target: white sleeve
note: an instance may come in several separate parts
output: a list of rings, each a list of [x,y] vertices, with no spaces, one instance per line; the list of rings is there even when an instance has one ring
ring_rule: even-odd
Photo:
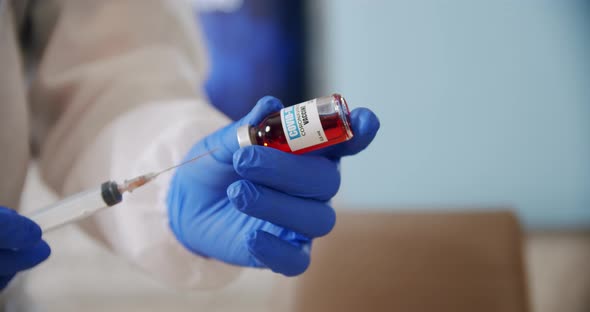
[[[38,4],[55,3],[55,7],[41,4],[37,16],[44,17],[54,11],[55,20],[39,60],[38,70],[32,82],[29,95],[31,106],[34,142],[39,152],[39,166],[43,179],[52,190],[62,196],[96,186],[108,179],[120,180],[177,163],[193,143],[229,121],[207,103],[201,88],[207,71],[205,48],[190,5],[183,0],[111,0],[91,1],[69,0],[45,0]],[[165,176],[157,181],[131,194],[124,202],[84,222],[84,229],[111,249],[161,279],[178,286],[207,288],[223,285],[237,274],[237,268],[192,254],[179,244],[169,229],[165,201],[168,183]]]
[[[84,185],[97,185],[106,180],[122,181],[148,172],[152,172],[179,163],[184,157],[192,145],[208,134],[229,122],[227,118],[210,107],[205,103],[188,99],[147,104],[116,119],[103,130],[96,139],[79,157],[66,180],[64,187],[65,194],[79,191]],[[238,268],[192,254],[177,241],[169,227],[166,203],[166,196],[173,171],[160,176],[154,181],[130,194],[126,194],[122,203],[110,208],[83,222],[84,228],[94,237],[98,239],[115,252],[121,255],[159,279],[176,286],[192,288],[215,288],[223,285],[235,278],[239,272]]]

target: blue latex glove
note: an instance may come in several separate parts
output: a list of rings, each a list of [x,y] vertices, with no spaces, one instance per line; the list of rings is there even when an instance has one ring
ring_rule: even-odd
[[[234,265],[267,268],[288,276],[298,275],[305,271],[309,264],[311,239],[327,234],[335,224],[335,214],[328,202],[336,193],[340,184],[340,175],[338,165],[340,157],[355,154],[366,148],[374,138],[379,127],[379,120],[370,110],[362,108],[351,111],[351,122],[355,136],[349,141],[317,151],[312,154],[296,155],[261,146],[251,146],[239,149],[235,129],[244,124],[256,125],[270,113],[280,110],[283,106],[280,101],[272,97],[263,97],[249,114],[240,120],[212,134],[196,144],[187,155],[187,159],[215,148],[220,148],[210,156],[178,169],[172,181],[168,196],[168,206],[170,225],[178,240],[195,253],[220,260]]]
[[[39,226],[29,219],[20,215],[8,208],[0,207],[0,290],[4,289],[12,278],[19,272],[30,268],[38,264],[50,256],[50,249],[47,243],[41,239],[42,232]]]

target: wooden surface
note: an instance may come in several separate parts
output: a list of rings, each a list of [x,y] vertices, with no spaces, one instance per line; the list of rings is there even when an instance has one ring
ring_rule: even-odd
[[[457,212],[453,213],[386,213],[358,214],[340,213],[333,233],[315,244],[310,269],[297,283],[294,311],[389,311],[484,312],[489,311],[528,312],[528,302],[522,253],[522,237],[519,226],[512,214],[506,212],[472,213]]]

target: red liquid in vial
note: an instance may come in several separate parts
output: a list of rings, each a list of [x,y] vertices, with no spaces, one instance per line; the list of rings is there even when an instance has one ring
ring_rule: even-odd
[[[271,147],[279,150],[296,154],[301,154],[346,141],[350,139],[353,135],[350,129],[350,121],[348,108],[345,100],[338,94],[331,95],[331,103],[336,107],[333,112],[327,114],[319,112],[319,119],[325,135],[325,142],[309,146],[292,152],[283,129],[280,112],[273,113],[266,118],[257,126],[250,127],[250,139],[253,144]]]

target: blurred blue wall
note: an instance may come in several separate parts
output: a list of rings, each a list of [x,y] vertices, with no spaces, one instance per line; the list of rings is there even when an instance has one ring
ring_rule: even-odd
[[[343,162],[343,185],[336,203],[349,207],[376,208],[410,205],[424,206],[509,205],[516,207],[527,225],[540,228],[590,227],[590,9],[587,1],[514,0],[494,1],[396,1],[326,0],[310,2],[310,85],[314,96],[338,91],[345,95],[352,107],[367,106],[376,111],[382,122],[382,129],[375,143],[367,152]]]
[[[305,100],[303,86],[304,75],[303,70],[303,53],[305,49],[302,24],[304,2],[297,0],[192,0],[206,40],[211,69],[204,87],[212,104],[232,119],[237,120],[246,114],[262,96],[272,95],[282,100],[285,105],[295,104]]]

